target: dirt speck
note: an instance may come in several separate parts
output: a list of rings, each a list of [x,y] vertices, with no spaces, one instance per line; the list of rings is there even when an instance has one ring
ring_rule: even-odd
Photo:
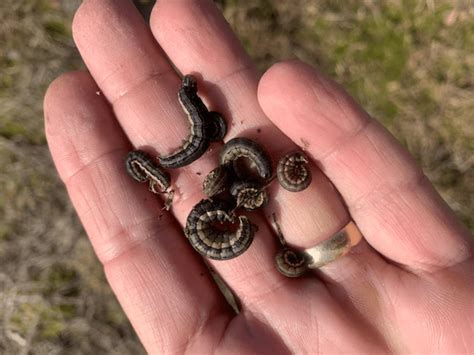
[[[308,140],[307,140],[304,138],[300,138],[300,139],[302,146],[302,150],[306,150],[308,149],[310,144],[309,144]]]

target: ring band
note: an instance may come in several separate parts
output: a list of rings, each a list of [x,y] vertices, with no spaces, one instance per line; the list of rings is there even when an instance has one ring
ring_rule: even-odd
[[[356,224],[351,220],[345,227],[328,239],[314,246],[304,250],[309,259],[308,268],[313,269],[319,268],[346,254],[353,246],[357,245],[362,238],[362,236]]]

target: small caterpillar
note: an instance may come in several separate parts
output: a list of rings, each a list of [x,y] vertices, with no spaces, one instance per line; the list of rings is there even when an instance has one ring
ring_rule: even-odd
[[[142,183],[148,181],[149,183],[149,190],[155,194],[162,193],[167,193],[167,198],[165,204],[165,209],[168,210],[171,206],[173,196],[173,192],[170,188],[171,179],[169,173],[160,168],[146,152],[139,150],[136,150],[129,152],[125,160],[126,169],[129,175],[135,180]]]
[[[218,199],[212,200],[202,200],[193,208],[188,216],[184,232],[193,248],[202,255],[209,258],[217,260],[225,260],[235,258],[247,250],[252,242],[256,228],[246,216],[236,216],[231,212],[232,206],[225,201]],[[229,229],[230,225],[239,223],[235,231]]]
[[[160,157],[160,163],[163,167],[170,168],[177,168],[185,166],[193,162],[203,155],[209,146],[210,142],[220,140],[225,136],[227,129],[226,123],[223,117],[218,113],[213,111],[209,112],[201,99],[197,94],[197,82],[195,77],[191,75],[185,75],[182,81],[182,85],[178,93],[178,99],[183,109],[187,115],[190,125],[190,133],[184,141],[183,146],[173,153],[169,155]]]
[[[272,174],[272,165],[270,157],[266,151],[256,142],[250,139],[242,137],[238,137],[232,139],[225,144],[220,154],[220,165],[234,164],[234,170],[236,174],[239,178],[244,178],[242,168],[235,168],[238,158],[247,158],[250,162],[256,168],[259,175],[262,179],[267,180],[271,178]]]
[[[308,166],[308,159],[304,153],[299,151],[289,153],[280,159],[277,166],[277,178],[281,186],[285,188],[286,190],[294,192],[302,191],[308,187],[312,180],[311,173]]]

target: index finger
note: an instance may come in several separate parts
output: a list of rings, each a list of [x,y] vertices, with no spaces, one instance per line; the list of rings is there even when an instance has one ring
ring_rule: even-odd
[[[349,209],[369,243],[381,253],[389,258],[414,270],[431,271],[463,261],[470,256],[468,233],[449,209],[407,151],[396,141],[392,135],[358,106],[342,88],[309,66],[298,61],[289,61],[274,65],[263,77],[259,85],[259,100],[266,114],[298,144],[304,146],[335,184],[348,205]]]

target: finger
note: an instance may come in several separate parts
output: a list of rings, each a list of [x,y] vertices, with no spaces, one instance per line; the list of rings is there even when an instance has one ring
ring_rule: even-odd
[[[206,94],[219,110],[225,112],[232,122],[226,140],[238,135],[256,139],[276,157],[283,153],[295,148],[294,144],[267,119],[259,106],[256,98],[258,79],[255,69],[247,55],[212,1],[183,1],[158,2],[152,13],[151,22],[152,31],[162,47],[179,70],[183,72],[196,71],[202,74],[211,84],[206,86]],[[348,214],[329,181],[314,165],[313,174],[314,183],[304,192],[296,194],[283,191],[276,186],[271,188],[271,202],[266,214],[277,212],[283,230],[291,235],[297,235],[299,246],[309,246],[334,233],[348,222]]]
[[[187,350],[192,353],[212,353],[219,347],[244,349],[248,352],[285,349],[285,344],[270,330],[271,326],[249,315],[230,319],[228,308],[217,295],[215,288],[205,274],[202,266],[183,244],[183,240],[171,219],[158,219],[155,212],[163,206],[150,197],[147,191],[131,182],[123,171],[123,153],[129,150],[129,144],[117,124],[106,102],[96,94],[98,89],[87,73],[75,73],[66,75],[54,82],[48,91],[45,102],[46,129],[49,146],[61,177],[65,182],[73,202],[87,231],[96,252],[104,265],[106,275],[119,300],[134,326],[146,349],[151,353],[181,353]],[[362,349],[372,352],[379,350],[381,345],[376,342],[367,348],[364,338],[377,338],[372,332],[356,328],[354,320],[335,305],[329,294],[319,287],[318,292],[321,296],[318,302],[325,307],[318,313],[325,317],[324,325],[330,329],[337,328],[347,341]],[[307,315],[307,322],[313,321],[316,299],[310,304],[294,305],[294,309],[312,310]],[[301,323],[294,313],[279,329],[290,329]],[[325,347],[332,346],[331,331],[322,330],[318,333],[329,339],[320,343]],[[294,295],[290,292],[280,292],[278,296],[291,299]],[[287,347],[296,348],[291,338],[286,337]],[[307,339],[300,346],[310,347],[312,342]]]
[[[184,1],[158,2],[153,11],[151,23],[152,30],[160,45],[181,72],[198,71],[209,82],[206,93],[209,101],[217,105],[216,109],[225,113],[233,120],[226,140],[236,135],[256,138],[276,157],[295,148],[294,144],[266,118],[256,100],[258,76],[248,57],[219,12],[211,1]],[[306,190],[296,193],[286,191],[274,184],[270,189],[270,202],[266,212],[267,217],[275,211],[286,239],[292,244],[301,247],[310,247],[329,237],[343,227],[349,220],[349,216],[339,196],[327,178],[316,166],[312,165],[313,182]],[[284,293],[280,281],[261,282],[263,269],[267,273],[277,273],[274,266],[275,241],[257,239],[263,245],[253,249],[232,263],[218,264],[219,270],[240,296],[244,295],[249,309],[267,310],[268,317],[277,323],[282,315],[271,311],[271,301],[283,308]],[[369,309],[362,290],[369,284],[378,284],[370,278],[379,276],[374,273],[367,273],[366,269],[386,270],[385,263],[372,249],[361,245],[354,253],[345,257],[343,263],[334,262],[325,271],[325,275],[331,278],[331,282],[345,284],[352,299],[363,308]],[[295,292],[294,288],[288,287],[289,292]],[[271,293],[277,286],[278,292]],[[300,296],[306,292],[297,292]],[[378,291],[374,285],[374,293]],[[260,231],[257,237],[261,238]]]
[[[272,121],[309,152],[336,186],[348,205],[351,214],[355,219],[369,243],[387,257],[411,268],[428,271],[462,261],[470,254],[466,232],[409,155],[383,127],[365,113],[341,88],[308,66],[297,61],[291,61],[275,65],[263,77],[259,86],[259,101],[263,109]]]
[[[168,62],[161,49],[153,38],[148,27],[130,1],[122,0],[116,1],[86,0],[77,11],[73,24],[73,33],[75,41],[84,60],[104,95],[112,105],[115,114],[126,135],[135,147],[144,147],[157,155],[165,155],[177,150],[189,133],[189,125],[188,120],[177,100],[177,93],[180,86],[180,79]],[[211,170],[215,163],[215,151],[203,156],[199,161],[184,168],[170,171],[175,195],[173,211],[181,222],[185,219],[191,208],[202,196],[199,191],[201,176]]]
[[[212,1],[180,0],[176,1],[157,2],[151,16],[151,29],[157,41],[180,72],[184,73],[195,72],[200,73],[206,81],[206,85],[204,94],[215,110],[222,112],[230,123],[227,137],[232,137],[243,132],[248,136],[260,139],[263,133],[268,136],[275,134],[282,138],[281,146],[287,146],[290,141],[283,136],[273,124],[265,119],[257,101],[256,92],[259,76],[256,68],[220,12]],[[275,140],[275,144],[279,147],[281,142]]]
[[[58,171],[67,188],[72,201],[89,236],[95,251],[103,264],[108,281],[146,348],[151,352],[182,352],[195,332],[204,338],[208,350],[214,348],[231,317],[229,309],[210,278],[203,264],[189,249],[176,222],[168,214],[159,219],[162,204],[150,194],[144,186],[138,185],[125,175],[123,159],[130,146],[104,98],[96,94],[98,88],[88,73],[71,73],[56,80],[49,89],[45,99],[46,132],[49,146]]]
[[[211,1],[185,1],[158,2],[153,11],[151,25],[155,36],[169,57],[182,72],[197,71],[212,82],[213,89],[208,91],[220,92],[225,99],[225,104],[217,108],[228,112],[233,119],[228,138],[234,135],[244,135],[256,138],[276,156],[294,148],[294,143],[271,124],[261,110],[256,100],[257,82],[258,78],[249,58],[217,9]],[[267,212],[276,211],[283,230],[291,242],[297,242],[299,246],[308,247],[328,237],[346,224],[349,219],[346,209],[328,179],[313,165],[313,182],[307,190],[297,194],[285,191],[275,186],[271,188],[271,201]],[[240,117],[245,118],[243,123],[239,122]],[[211,57],[206,53],[212,53]]]
[[[127,1],[109,1],[89,0],[84,2],[75,17],[73,27],[75,41],[92,75],[98,82],[105,97],[111,101],[115,113],[127,136],[135,147],[151,146],[160,153],[167,153],[176,147],[189,132],[188,121],[179,104],[176,95],[180,85],[178,76],[169,72],[169,66],[158,59],[151,61],[142,59],[135,53],[144,53],[151,50],[150,57],[160,56],[161,51],[155,41],[153,46],[145,32],[149,30],[145,24],[135,19],[134,10]],[[285,280],[275,270],[273,261],[276,248],[275,239],[262,219],[257,215],[251,215],[251,221],[259,226],[258,234],[248,251],[238,258],[224,262],[217,262],[213,265],[243,300],[258,298],[260,294],[280,285]],[[173,212],[181,225],[185,225],[186,219],[192,208],[204,196],[201,191],[203,176],[217,165],[216,150],[212,150],[190,166],[172,172],[173,187],[176,192],[173,204]],[[128,86],[124,80],[117,97],[116,84],[106,82],[114,76],[119,76],[123,67],[130,71],[124,74],[133,85]],[[140,75],[134,72],[135,66],[140,68]],[[106,64],[110,61],[116,63],[111,67]],[[167,73],[157,77],[152,73]],[[135,63],[133,67],[126,65],[131,62]],[[119,27],[125,30],[118,32]]]
[[[273,262],[276,247],[265,224],[260,221],[260,230],[252,246],[245,254],[234,260],[213,264],[242,299],[244,305],[252,309],[266,308],[272,324],[276,319],[282,328],[289,330],[289,337],[296,333],[287,319],[287,312],[273,313],[276,306],[286,309],[295,309],[294,294],[304,294],[315,304],[330,304],[321,300],[321,292],[313,292],[314,288],[309,287],[310,292],[304,292],[308,285],[305,281],[291,283],[276,272]],[[136,85],[123,91],[123,95],[112,102],[116,114],[122,126],[135,146],[152,142],[159,149],[169,149],[173,140],[178,140],[185,135],[185,130],[178,132],[161,129],[167,121],[179,123],[176,117],[182,117],[182,123],[186,122],[184,115],[178,115],[175,94],[178,88],[177,81],[170,75],[154,78],[141,78]],[[88,57],[86,62],[94,62],[95,54],[126,63],[132,60],[139,66],[146,66],[147,62],[142,63],[134,55],[131,60],[127,53],[143,53],[148,46],[142,46],[139,39],[148,37],[136,34],[124,36],[117,34],[113,36],[109,34],[105,38],[113,37],[104,48],[100,42],[102,34],[119,26],[127,27],[127,31],[143,32],[145,27],[142,23],[134,26],[125,25],[131,15],[125,3],[119,1],[114,3],[89,0],[83,4],[75,20],[74,30],[76,42],[83,56]],[[184,184],[181,172],[177,177],[176,183],[182,195],[175,204],[173,210],[182,224],[191,207],[202,195],[196,198],[196,182],[189,180]],[[234,105],[227,113],[249,114],[252,119],[252,109],[256,117],[264,117],[256,102],[256,77],[241,85],[241,92],[251,97],[250,105],[241,105],[246,111],[238,112],[239,101],[233,101],[229,106]],[[343,319],[348,334],[363,339],[360,332],[348,332],[354,328],[354,320],[336,307],[334,300],[326,313],[331,316],[325,317],[325,322],[339,322]],[[229,90],[222,96],[211,101],[211,108],[216,109],[214,105],[233,97],[234,90]],[[268,129],[260,122],[249,120],[249,127],[257,125],[270,136],[270,130],[277,131],[267,120]],[[166,68],[151,66],[146,69],[146,73],[167,72]],[[206,161],[206,156],[190,166],[198,172]],[[92,75],[97,71],[108,71],[108,66],[96,67],[91,66]],[[306,320],[311,323],[314,313],[308,313]],[[94,43],[94,51],[89,49],[90,43]],[[104,85],[104,95],[110,96]],[[226,86],[216,87],[215,93]],[[99,74],[107,78],[113,74]],[[135,41],[129,42],[128,37],[134,37]],[[294,317],[298,317],[302,312],[295,312]],[[297,309],[304,312],[304,306]],[[234,75],[238,82],[239,75]],[[246,311],[243,316],[249,316]]]

